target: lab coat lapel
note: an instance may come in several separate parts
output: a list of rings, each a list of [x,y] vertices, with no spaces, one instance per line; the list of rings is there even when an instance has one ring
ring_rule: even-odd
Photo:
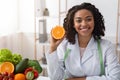
[[[84,63],[92,57],[94,53],[94,51],[93,53],[94,49],[97,49],[96,45],[94,44],[96,44],[94,38],[92,37],[87,46],[85,50],[84,54],[82,58],[82,63]]]
[[[71,54],[72,52],[71,56],[75,56],[76,60],[81,60],[80,59],[80,51],[79,46],[77,41],[75,44],[70,44],[69,43],[68,48],[71,49]],[[77,61],[77,62],[78,62],[79,61]]]
[[[76,35],[76,43],[74,44],[69,44],[67,48],[69,48],[70,49],[72,54],[71,54],[73,57],[74,55],[77,60],[81,60],[80,59],[80,48],[78,44],[78,40]],[[77,62],[78,62],[79,61],[77,61]]]
[[[67,59],[67,64],[70,66],[67,66],[71,68],[69,69],[72,74],[78,76],[83,76],[84,75],[81,70],[82,70],[80,63],[81,62],[80,59],[80,49],[78,43],[78,42],[77,40],[75,44],[69,44],[67,48],[71,49],[71,51],[69,57]],[[73,57],[74,55],[74,59]],[[76,66],[73,66],[74,65]],[[76,68],[77,68],[77,69],[76,70]],[[79,75],[79,73],[80,73],[80,74]]]
[[[93,37],[91,39],[88,44],[85,50],[84,55],[83,54],[82,61],[81,62],[84,63],[85,61],[89,60],[89,58],[91,58],[93,56],[94,53],[93,53],[93,50],[97,49],[97,46],[96,43]],[[76,57],[76,59],[82,60],[80,58],[80,48],[78,44],[78,37],[76,36],[76,43],[74,45],[70,44],[67,47],[68,48],[71,49],[71,53],[73,53],[73,56],[75,56]],[[71,55],[72,55],[72,54]]]
[[[71,66],[70,71],[72,71],[73,74],[80,75],[84,75],[84,73],[82,73],[82,66],[81,65],[87,61],[92,57],[94,53],[93,52],[94,49],[96,49],[96,45],[95,44],[97,43],[94,42],[94,38],[92,37],[88,44],[88,46],[87,46],[83,56],[81,60],[80,53],[80,48],[78,44],[78,40],[76,36],[76,43],[74,45],[69,43],[67,46],[67,49],[68,47],[71,51],[67,59],[67,63],[70,68]],[[77,74],[80,72],[82,74]],[[71,68],[74,69],[74,70],[71,70]],[[75,69],[77,68],[77,72]],[[74,55],[74,59],[73,57]],[[76,66],[73,66],[74,65]]]

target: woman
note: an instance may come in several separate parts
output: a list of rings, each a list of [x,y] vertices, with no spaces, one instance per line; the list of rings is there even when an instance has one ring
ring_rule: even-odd
[[[120,80],[120,75],[119,77],[120,71],[120,66],[117,57],[115,53],[115,46],[110,42],[101,38],[101,37],[105,35],[104,32],[105,30],[104,21],[103,17],[99,11],[95,6],[90,3],[81,3],[83,4],[74,6],[70,9],[69,10],[64,21],[63,25],[66,32],[66,34],[64,38],[59,40],[57,40],[52,37],[50,45],[50,49],[48,54],[46,55],[47,57],[47,61],[49,70],[48,72],[51,79],[52,80],[60,80],[64,79],[69,80]]]

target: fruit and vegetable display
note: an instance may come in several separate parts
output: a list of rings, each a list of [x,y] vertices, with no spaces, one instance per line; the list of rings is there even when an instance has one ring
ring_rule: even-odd
[[[0,80],[35,80],[39,75],[42,71],[42,67],[41,66],[37,60],[32,60],[28,58],[24,58],[23,60],[22,56],[18,53],[12,53],[9,49],[3,48],[5,49],[0,49]]]

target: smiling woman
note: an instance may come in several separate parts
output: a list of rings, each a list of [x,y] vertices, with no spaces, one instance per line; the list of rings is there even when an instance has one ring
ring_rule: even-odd
[[[116,80],[120,80],[120,75],[119,77],[120,71],[120,66],[116,53],[115,49],[115,45],[113,45],[113,43],[101,37],[105,36],[105,29],[104,18],[103,16],[97,7],[95,7],[95,5],[90,3],[84,2],[84,3],[77,5],[74,6],[69,9],[64,20],[63,27],[65,30],[66,34],[64,38],[65,39],[55,40],[52,36],[51,39],[50,44],[50,48],[46,56],[49,70],[49,76],[51,79],[52,80],[60,80],[64,79],[69,80]]]

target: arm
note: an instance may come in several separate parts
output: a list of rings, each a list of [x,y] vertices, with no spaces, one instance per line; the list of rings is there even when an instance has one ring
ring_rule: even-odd
[[[63,60],[59,60],[57,54],[57,53],[55,50],[52,54],[48,54],[50,53],[46,54],[46,55],[48,67],[48,76],[49,76],[51,80],[62,80],[64,76],[64,65]]]
[[[59,59],[58,54],[58,52],[63,53],[62,51],[64,50],[60,49],[62,50],[58,49],[57,51],[58,46],[61,42],[63,39],[59,40],[56,40],[52,37],[51,36],[50,49],[49,51],[46,55],[46,56],[48,67],[48,74],[51,79],[52,80],[62,80],[64,76],[64,63],[62,59]]]

